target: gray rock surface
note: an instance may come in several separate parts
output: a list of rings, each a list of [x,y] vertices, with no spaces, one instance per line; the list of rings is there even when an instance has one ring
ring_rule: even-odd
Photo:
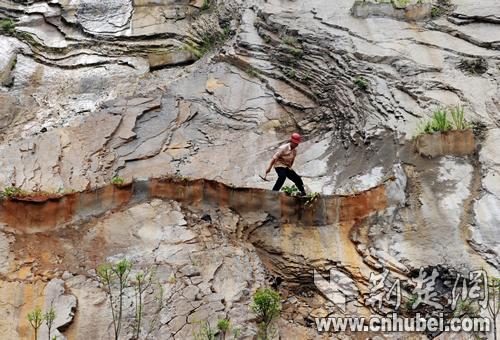
[[[498,277],[500,205],[500,33],[500,6],[496,0],[477,1],[455,0],[434,2],[441,14],[419,22],[404,22],[385,17],[354,18],[351,13],[353,0],[260,1],[216,0],[203,12],[184,1],[156,0],[61,0],[57,1],[0,1],[0,17],[12,17],[15,31],[0,33],[0,191],[8,187],[51,192],[92,189],[120,176],[127,180],[176,174],[184,177],[215,179],[231,185],[271,189],[277,177],[273,170],[265,183],[260,179],[277,149],[294,132],[304,136],[293,168],[303,177],[308,192],[350,196],[378,185],[394,175],[396,180],[385,184],[384,211],[372,212],[354,222],[340,219],[338,224],[314,226],[286,223],[258,210],[241,215],[222,206],[200,210],[171,201],[153,199],[97,216],[89,213],[89,221],[60,226],[53,236],[62,246],[58,253],[44,243],[49,232],[31,228],[20,230],[8,220],[0,222],[0,332],[12,339],[26,338],[30,330],[24,315],[36,307],[47,308],[53,300],[62,309],[56,323],[62,339],[99,339],[111,333],[109,310],[104,292],[92,270],[105,261],[116,262],[125,257],[139,268],[155,264],[167,293],[169,309],[162,312],[155,339],[190,339],[199,326],[189,323],[199,317],[214,325],[219,317],[230,317],[234,324],[243,325],[244,338],[251,339],[258,331],[248,306],[255,290],[279,281],[284,305],[279,332],[282,339],[327,339],[308,326],[312,316],[337,315],[337,309],[312,287],[314,269],[340,271],[359,285],[360,297],[349,305],[351,315],[387,314],[388,308],[364,308],[371,273],[389,269],[391,277],[409,285],[421,266],[451,273],[481,268]],[[443,155],[430,160],[416,153],[412,137],[418,125],[437,106],[453,105],[461,101],[468,121],[473,121],[476,152],[466,156]],[[207,53],[193,64],[151,71],[148,56],[182,50],[187,46]],[[440,339],[470,339],[471,334],[439,334]],[[354,80],[361,75],[369,88],[361,89]],[[379,335],[389,340],[408,335],[384,333]],[[211,215],[212,224],[191,216]],[[133,325],[126,323],[124,335],[130,338]],[[357,338],[351,334],[341,334],[338,338]]]

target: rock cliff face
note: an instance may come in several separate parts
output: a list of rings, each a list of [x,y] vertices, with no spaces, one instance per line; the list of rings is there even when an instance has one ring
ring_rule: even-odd
[[[260,1],[212,0],[205,11],[182,0],[98,0],[0,1],[0,77],[0,190],[10,187],[51,193],[43,197],[5,198],[0,202],[0,334],[9,339],[28,339],[32,333],[25,315],[36,308],[57,306],[56,333],[62,339],[105,339],[113,337],[109,306],[95,271],[102,264],[126,258],[134,263],[134,272],[154,267],[165,290],[165,305],[151,339],[192,339],[197,317],[215,323],[222,316],[243,327],[243,337],[250,340],[257,335],[256,321],[248,306],[255,290],[272,285],[281,292],[283,311],[279,326],[280,339],[438,338],[443,339],[493,338],[493,334],[439,333],[318,333],[313,318],[343,315],[314,282],[315,275],[336,278],[357,292],[346,304],[349,316],[388,315],[391,305],[369,304],[374,284],[371,274],[389,270],[388,287],[399,278],[403,291],[402,314],[413,315],[405,309],[421,267],[439,270],[438,291],[447,319],[455,314],[449,307],[455,277],[483,267],[493,277],[500,271],[500,151],[500,6],[497,1],[435,0],[433,16],[424,15],[417,21],[374,16],[355,18],[352,14],[353,0]],[[277,147],[296,131],[304,137],[294,166],[309,190],[322,195],[311,207],[304,206],[305,201],[266,191],[273,185],[260,180]],[[450,146],[443,135],[420,139],[418,149],[412,137],[419,122],[437,106],[455,105],[464,104],[466,119],[475,123],[472,135]],[[133,184],[121,186],[104,186],[115,176]],[[132,339],[133,324],[126,320],[122,338]],[[147,305],[148,318],[155,308]],[[360,76],[368,87],[356,83]]]

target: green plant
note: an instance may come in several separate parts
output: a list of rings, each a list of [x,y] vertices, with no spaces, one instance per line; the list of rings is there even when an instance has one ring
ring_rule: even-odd
[[[186,43],[183,48],[185,50],[192,50],[195,55],[200,58],[207,52],[209,51],[212,45],[212,41],[208,35],[206,35],[203,39],[203,43],[200,48],[195,47],[193,43],[191,42]]]
[[[210,49],[212,45],[211,41],[208,35],[204,37],[203,42],[203,44],[200,53],[203,55],[210,50]]]
[[[293,193],[298,192],[298,188],[294,185],[290,186],[292,187],[284,186],[280,189],[287,194],[289,195],[293,195]]]
[[[365,90],[369,88],[369,84],[364,79],[362,76],[356,76],[353,81],[361,90]]]
[[[301,49],[294,49],[296,48],[290,50],[291,55],[292,54],[298,59],[300,59],[301,58],[303,54],[303,50]]]
[[[264,36],[264,39],[266,42],[267,43],[271,42],[271,37],[268,36]]]
[[[220,340],[225,340],[228,331],[233,333],[233,339],[237,339],[241,334],[241,327],[239,326],[235,327],[231,325],[230,321],[227,319],[219,319],[217,323],[217,329],[219,330],[220,336]]]
[[[277,327],[273,322],[280,317],[281,308],[280,305],[280,297],[279,293],[268,288],[264,290],[258,290],[253,296],[253,300],[254,304],[250,306],[251,311],[258,317],[262,318],[262,321],[259,325],[259,339],[264,340],[272,339],[276,337],[276,331]]]
[[[395,2],[396,6],[402,8],[406,7],[406,5],[411,1],[405,0],[395,0]]]
[[[477,307],[475,308],[472,300],[468,299],[465,301],[460,300],[455,311],[455,317],[458,318],[464,315],[466,315],[469,317],[473,318],[478,316],[478,309]]]
[[[310,78],[310,75],[306,73],[307,74],[304,74],[301,78],[301,80],[306,80]]]
[[[15,26],[12,20],[8,19],[2,19],[0,26],[3,32],[10,34],[12,34],[15,32],[14,28]]]
[[[148,270],[143,273],[138,273],[134,275],[134,280],[131,282],[134,290],[135,310],[135,339],[138,339],[141,332],[141,327],[144,320],[144,311],[145,305],[143,302],[143,295],[149,290],[154,291],[153,287],[157,286],[158,292],[155,296],[154,300],[156,305],[153,315],[149,323],[147,331],[144,339],[147,339],[154,329],[161,312],[166,308],[163,305],[163,301],[164,289],[160,282],[156,277],[156,270]]]
[[[183,190],[181,189],[179,189],[178,193],[179,195],[183,195]]]
[[[447,118],[447,110],[445,109],[441,109],[438,105],[435,110],[433,112],[433,116],[432,116],[430,121],[425,125],[424,130],[426,132],[434,132],[451,130],[453,128],[451,123]]]
[[[440,9],[437,7],[432,7],[431,12],[432,17],[440,16],[439,15],[440,13]]]
[[[312,93],[316,95],[317,96],[321,96],[321,93],[319,91],[313,90],[312,89]]]
[[[451,130],[452,128],[451,122],[447,120],[447,111],[446,109],[442,109],[438,106],[434,111],[433,113],[433,117],[432,128],[434,131],[442,131]]]
[[[134,293],[135,305],[135,331],[136,339],[139,339],[139,335],[140,333],[143,316],[144,305],[142,301],[142,297],[145,291],[149,289],[153,283],[154,276],[156,271],[152,271],[148,277],[147,273],[139,273],[135,274],[135,282],[133,282]]]
[[[317,200],[319,196],[320,198],[320,193],[314,192],[315,193],[311,193],[307,194],[307,201],[305,203],[305,207],[311,207]]]
[[[406,311],[409,312],[413,309],[412,308],[413,304],[417,301],[418,297],[418,294],[414,294],[410,299],[406,301]]]
[[[113,177],[111,181],[110,180],[110,184],[124,184],[124,179],[120,177],[121,178],[117,177]]]
[[[4,194],[10,197],[16,196],[24,192],[19,188],[11,187],[6,187],[5,190]]]
[[[285,44],[292,45],[297,42],[295,41],[297,40],[287,39],[283,39],[281,42],[281,44]]]
[[[463,106],[461,107],[459,102],[455,107],[450,109],[450,110],[454,124],[456,129],[461,130],[465,128],[466,128],[466,123],[464,120],[464,108]]]
[[[123,309],[123,300],[125,293],[125,289],[129,281],[128,278],[132,267],[132,263],[124,259],[115,265],[117,266],[104,265],[98,268],[97,272],[102,282],[107,293],[110,304],[114,330],[114,336],[115,340],[119,340],[119,336],[122,327]]]
[[[295,62],[296,64],[296,58],[292,58],[291,60],[290,58],[290,65],[293,69]]]
[[[35,339],[36,340],[38,339],[38,330],[41,326],[43,324],[44,318],[41,309],[36,309],[32,312],[27,314],[26,318],[29,322],[32,328],[34,329]]]
[[[200,6],[200,11],[203,11],[209,8],[209,4],[207,0],[205,0],[202,4],[201,8]]]
[[[205,323],[203,320],[194,320],[194,318],[191,322],[192,324],[197,323],[201,324],[205,324],[206,325],[202,325],[199,332],[193,332],[193,334],[194,340],[214,340],[216,339],[217,329],[211,328],[209,321]]]
[[[51,336],[51,332],[53,325],[53,323],[57,316],[57,312],[56,312],[54,307],[52,305],[47,312],[43,315],[43,319],[44,319],[46,324],[48,328],[48,339],[51,340],[52,340]]]
[[[261,71],[259,70],[247,69],[246,72],[248,76],[253,77],[255,76],[256,77],[261,81],[263,81],[265,80],[263,76],[261,76]]]
[[[295,77],[296,73],[295,71],[290,71],[289,74],[290,77],[293,78]]]

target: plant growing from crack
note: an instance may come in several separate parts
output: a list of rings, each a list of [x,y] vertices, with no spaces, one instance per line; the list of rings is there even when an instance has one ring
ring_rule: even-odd
[[[233,339],[237,339],[241,334],[241,327],[239,326],[236,327],[232,326],[229,320],[220,318],[217,322],[217,326],[214,328],[211,327],[210,323],[200,319],[199,320],[193,319],[190,324],[201,324],[199,332],[193,332],[194,340],[213,340],[217,339],[224,340],[229,331],[233,333]],[[197,314],[194,312],[193,317]],[[216,335],[219,334],[219,337]]]
[[[281,44],[285,44],[292,45],[298,41],[294,40],[286,38],[287,39],[283,39],[281,42]]]
[[[193,332],[193,334],[194,340],[215,340],[216,338],[217,331],[216,329],[211,327],[209,322],[206,322],[200,319],[201,320],[194,320],[191,322],[192,324],[196,323],[203,324],[201,327],[199,332]]]
[[[159,291],[154,297],[154,301],[156,306],[153,315],[149,321],[146,333],[144,340],[148,338],[153,331],[156,325],[161,312],[166,308],[163,305],[164,289],[161,283],[156,277],[156,270],[151,270],[147,269],[144,273],[138,273],[134,275],[134,279],[130,281],[134,290],[135,310],[135,339],[139,339],[141,328],[145,318],[144,313],[145,304],[152,301],[143,302],[143,295],[149,290],[154,292],[155,288]]]
[[[263,340],[274,339],[277,335],[277,326],[275,322],[280,316],[281,309],[280,304],[280,297],[279,293],[268,288],[264,290],[258,290],[253,296],[254,304],[250,306],[251,311],[258,317],[259,317],[263,320],[259,325],[259,330],[258,339]]]
[[[113,177],[111,181],[108,183],[113,184],[124,184],[124,178],[118,177]]]
[[[353,79],[353,83],[356,84],[359,89],[364,90],[368,89],[369,87],[369,85],[367,81],[361,76],[357,76]]]
[[[202,4],[201,8],[200,6],[200,11],[203,11],[209,8],[209,4],[207,0],[205,0]]]
[[[294,185],[290,186],[292,187],[284,186],[280,189],[288,195],[292,195],[297,192],[298,192],[298,188]]]
[[[308,206],[311,207],[312,207],[315,202],[317,201],[318,197],[320,197],[320,193],[316,192],[312,193],[307,194],[307,202],[306,200],[305,205],[306,209]]]
[[[2,31],[7,34],[11,34],[15,33],[15,29],[14,28],[15,26],[12,20],[8,19],[2,19],[0,26]]]
[[[52,305],[47,312],[47,313],[44,314],[43,317],[48,328],[48,339],[51,340],[52,340],[51,335],[53,324],[57,316],[57,312],[56,312],[54,307]]]
[[[488,300],[487,310],[491,317],[493,322],[492,323],[493,325],[492,334],[494,334],[494,340],[497,340],[497,330],[498,328],[497,323],[498,317],[500,310],[500,278],[496,277],[491,277],[488,275],[486,275],[486,281],[484,286],[483,284],[483,290],[482,294],[484,297],[487,289],[488,296]]]
[[[217,328],[219,331],[220,336],[220,340],[225,340],[226,336],[228,332],[232,332],[233,334],[233,339],[238,339],[241,334],[241,326],[232,326],[229,320],[224,318],[223,320],[222,318],[217,321]]]
[[[113,266],[107,264],[98,268],[97,272],[104,286],[105,290],[108,294],[108,298],[110,304],[114,330],[114,336],[115,340],[118,340],[122,328],[123,310],[123,301],[125,294],[125,289],[128,284],[130,272],[132,267],[132,263],[125,259],[124,259]]]
[[[27,314],[26,317],[34,331],[35,340],[39,339],[38,338],[38,330],[41,326],[43,324],[44,318],[41,309],[36,309],[32,312]]]
[[[303,54],[303,50],[301,49],[296,49],[294,48],[290,50],[290,53],[296,57],[297,59],[301,59]]]
[[[51,335],[53,324],[57,316],[57,312],[56,312],[54,307],[51,305],[47,312],[43,314],[41,309],[36,309],[32,312],[27,314],[26,318],[30,323],[31,326],[34,330],[35,340],[39,339],[38,338],[38,330],[44,322],[47,326],[48,330],[48,339],[51,340],[57,339],[59,336],[57,335],[53,338],[51,338]]]

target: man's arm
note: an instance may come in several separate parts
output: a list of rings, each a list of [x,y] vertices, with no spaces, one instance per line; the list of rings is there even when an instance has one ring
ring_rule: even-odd
[[[266,169],[266,174],[270,172],[276,160],[273,158],[267,170]]]
[[[282,148],[280,147],[275,155],[274,155],[272,160],[267,170],[266,169],[266,174],[270,172],[277,159],[281,156],[282,152]]]

